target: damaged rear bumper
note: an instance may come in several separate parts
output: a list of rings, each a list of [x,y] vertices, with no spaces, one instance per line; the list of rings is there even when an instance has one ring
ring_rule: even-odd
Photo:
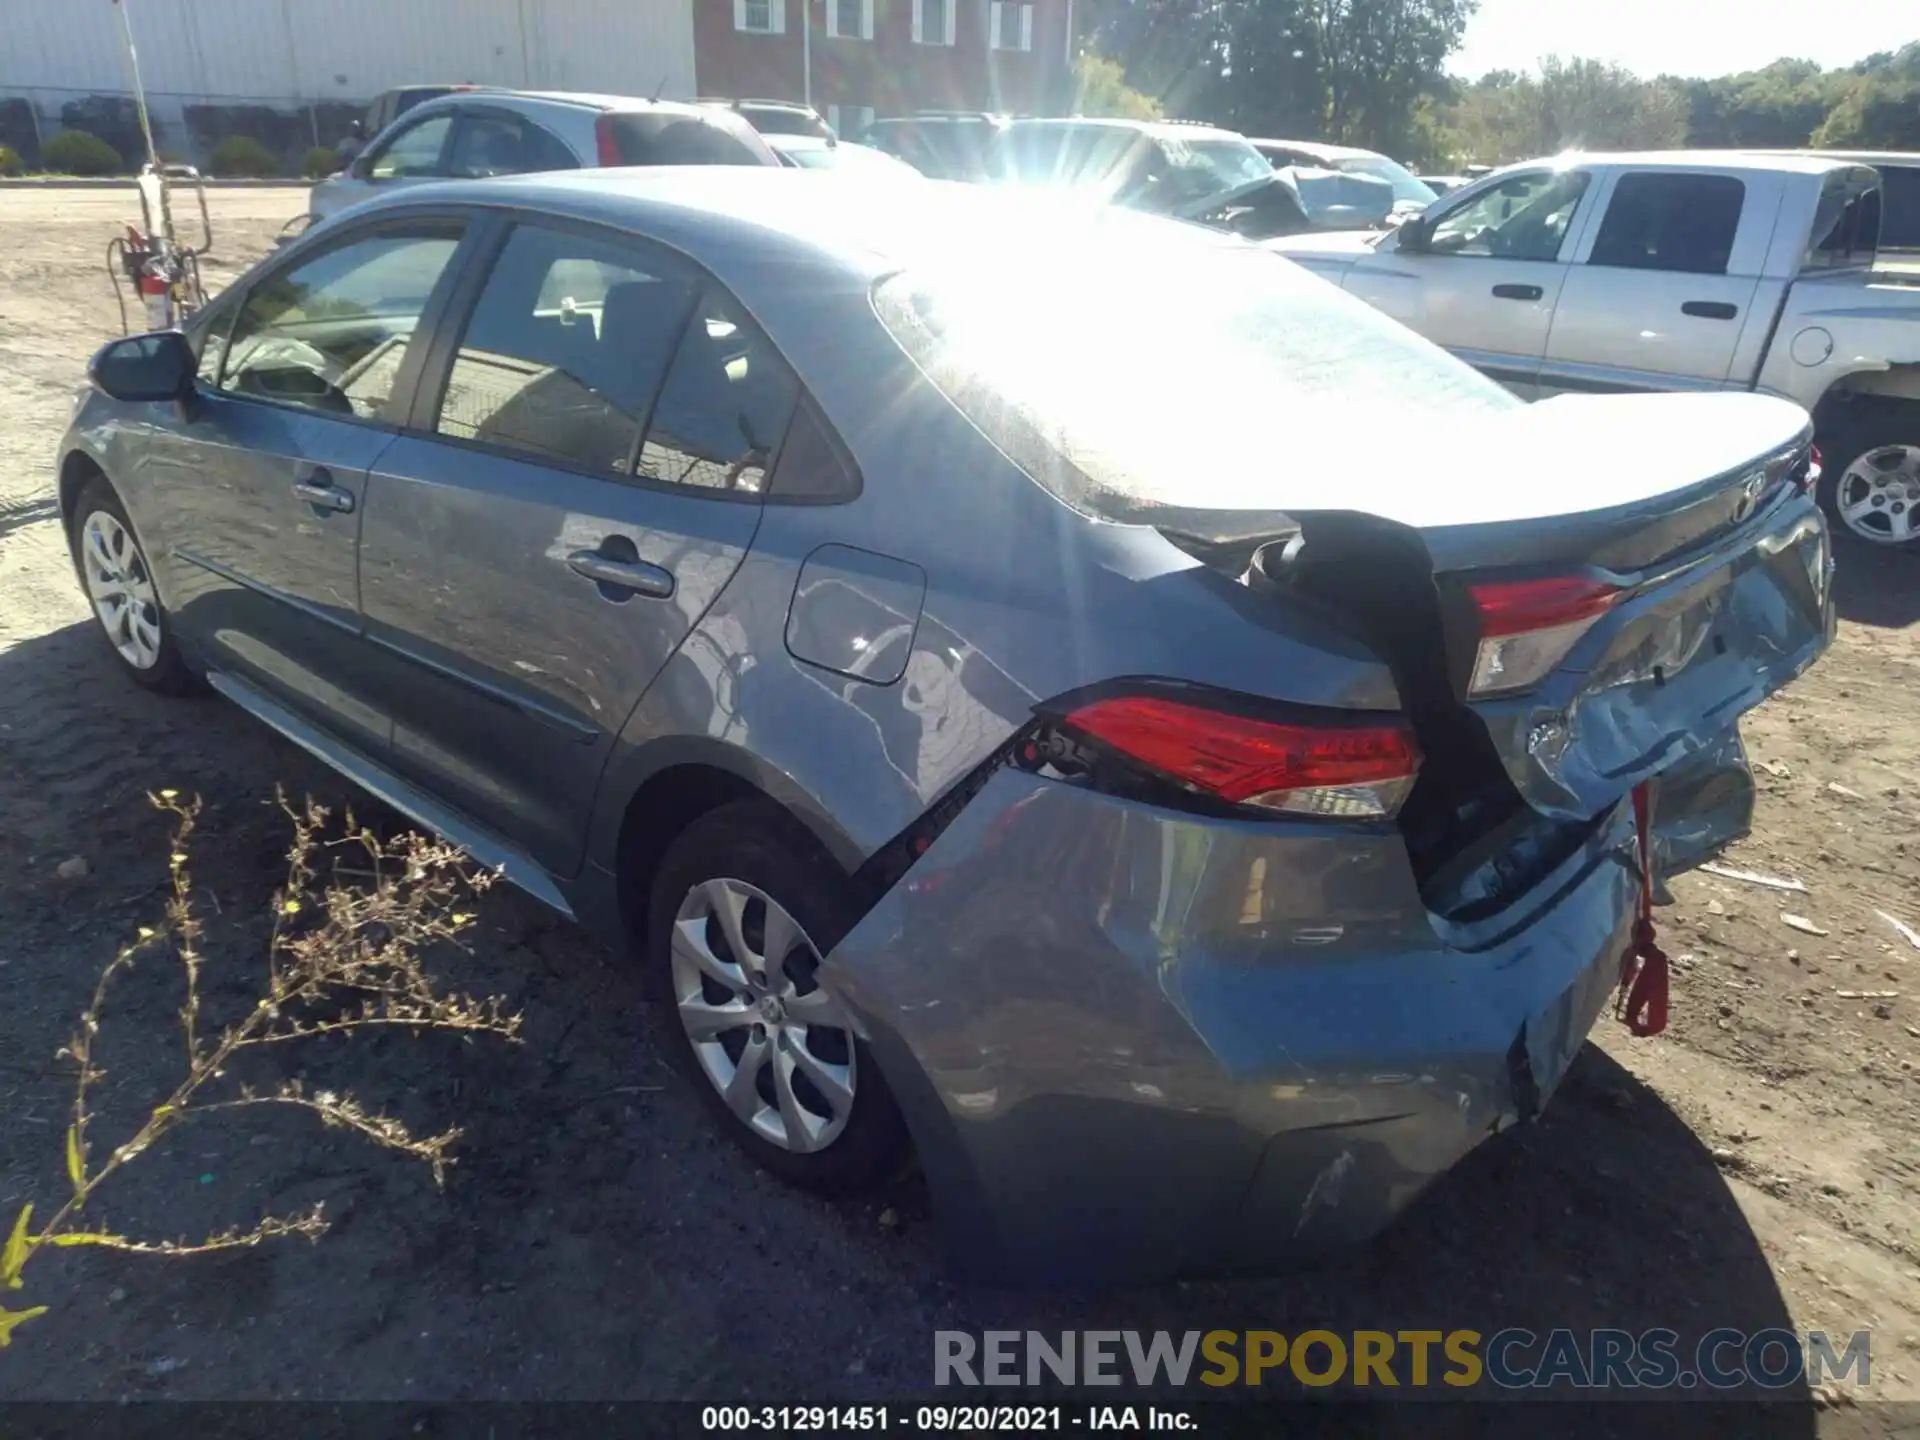
[[[1520,902],[1473,928],[1435,922],[1420,901],[1397,833],[1194,818],[1010,770],[996,773],[949,829],[827,958],[833,983],[866,1019],[870,1042],[908,1117],[955,1266],[978,1277],[1007,1281],[1128,1283],[1178,1274],[1263,1269],[1374,1234],[1479,1141],[1545,1103],[1613,991],[1637,896],[1630,816],[1622,805]]]

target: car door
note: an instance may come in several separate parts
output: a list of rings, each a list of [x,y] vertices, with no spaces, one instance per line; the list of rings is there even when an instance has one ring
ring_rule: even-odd
[[[465,320],[439,340],[415,404],[412,429],[381,458],[362,540],[361,577],[369,640],[381,651],[394,711],[393,765],[558,875],[576,871],[600,771],[638,698],[733,574],[757,530],[764,480],[794,407],[797,382],[738,307],[683,259],[628,236],[528,219],[500,224],[497,254],[455,305]]]
[[[1778,177],[1760,173],[1738,175],[1689,171],[1624,169],[1613,173],[1599,190],[1600,219],[1578,246],[1554,316],[1541,378],[1542,392],[1717,388],[1729,382],[1743,332],[1754,347],[1763,347],[1773,308],[1759,315],[1755,302],[1780,200]],[[1764,219],[1743,226],[1743,214]]]
[[[1524,396],[1533,396],[1554,312],[1568,269],[1566,258],[1583,218],[1591,177],[1587,170],[1543,167],[1514,173],[1448,207],[1436,206],[1421,224],[1405,228],[1358,260],[1344,287]]]
[[[321,214],[330,215],[379,194],[448,175],[445,160],[455,126],[456,109],[450,105],[399,124],[378,139],[343,175],[333,177],[314,195]]]
[[[356,661],[359,650],[358,544],[370,467],[393,440],[420,364],[413,334],[449,293],[464,222],[455,215],[378,221],[301,248],[251,282],[203,342],[198,389],[148,449],[166,505],[161,533],[183,633],[215,669],[234,673],[345,741],[377,755],[384,752],[389,726]]]

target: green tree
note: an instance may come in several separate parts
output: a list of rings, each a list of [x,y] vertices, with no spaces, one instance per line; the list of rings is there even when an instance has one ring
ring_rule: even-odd
[[[1920,79],[1881,78],[1876,76],[1864,78],[1854,85],[1813,134],[1812,141],[1819,148],[1920,151]]]
[[[1164,111],[1159,99],[1128,86],[1123,68],[1119,63],[1088,52],[1078,57],[1074,64],[1075,95],[1074,112],[1080,115],[1150,120],[1162,118]]]
[[[1445,61],[1457,47],[1478,0],[1301,0],[1299,11],[1307,49],[1317,60],[1325,98],[1325,133],[1331,138],[1394,153],[1406,149],[1414,134],[1414,116],[1420,100],[1439,86]]]

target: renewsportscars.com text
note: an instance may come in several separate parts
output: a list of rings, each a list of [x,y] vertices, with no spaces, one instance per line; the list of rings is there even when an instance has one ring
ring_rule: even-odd
[[[1670,1328],[1635,1333],[1617,1329],[1535,1331],[1511,1327],[1486,1334],[1476,1330],[1244,1331],[935,1332],[934,1381],[937,1386],[1189,1386],[1230,1387],[1297,1384],[1311,1387],[1555,1389],[1775,1389],[1845,1380],[1862,1389],[1871,1383],[1871,1332],[1836,1336],[1820,1331],[1713,1329],[1688,1345]]]

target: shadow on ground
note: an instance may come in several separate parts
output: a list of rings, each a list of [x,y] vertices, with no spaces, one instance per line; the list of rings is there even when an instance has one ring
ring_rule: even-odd
[[[1836,607],[1842,619],[1883,628],[1904,628],[1920,618],[1920,554],[1912,547],[1887,547],[1860,541],[1836,529],[1833,537],[1836,565],[1834,587]]]
[[[212,1119],[140,1160],[99,1218],[134,1234],[187,1236],[324,1201],[337,1226],[328,1238],[211,1261],[136,1260],[64,1251],[36,1261],[20,1301],[51,1311],[18,1331],[6,1361],[17,1398],[535,1399],[670,1398],[757,1402],[896,1397],[931,1389],[935,1330],[1330,1330],[1675,1329],[1684,1361],[1702,1332],[1792,1325],[1768,1263],[1706,1149],[1648,1089],[1590,1046],[1540,1121],[1483,1146],[1374,1246],[1299,1275],[1102,1294],[1019,1294],[956,1285],[942,1271],[925,1192],[912,1181],[865,1200],[829,1204],[776,1185],[710,1132],[702,1109],[655,1052],[631,971],[526,897],[499,888],[485,899],[475,952],[442,962],[465,989],[504,995],[527,1015],[521,1047],[373,1037],[286,1055],[283,1069],[425,1122],[465,1125],[460,1161],[443,1192],[419,1168],[288,1116],[254,1128]],[[288,835],[273,792],[351,797],[302,754],[217,700],[163,701],[126,683],[89,627],[77,624],[0,654],[0,892],[8,1004],[0,1021],[0,1210],[58,1195],[67,1080],[53,1057],[111,949],[157,909],[167,874],[164,829],[141,795],[164,784],[208,800],[193,865],[209,928],[207,1007],[214,1021],[258,993],[262,926]],[[116,987],[104,1024],[117,1046],[96,1144],[106,1146],[173,1075],[178,976],[156,962]],[[1812,1434],[1811,1409],[1770,1411],[1769,1433]],[[75,853],[89,860],[89,879],[61,884],[50,866]],[[1291,1382],[1246,1395],[1297,1394]]]

